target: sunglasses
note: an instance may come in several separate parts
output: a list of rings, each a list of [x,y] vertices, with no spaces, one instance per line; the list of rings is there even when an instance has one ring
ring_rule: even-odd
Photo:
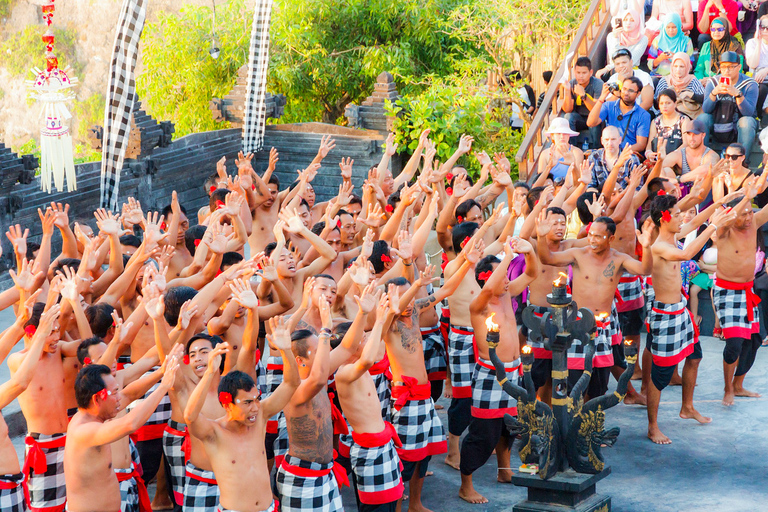
[[[734,161],[735,161],[739,158],[743,157],[745,155],[737,154],[725,154],[724,157],[725,159],[729,159],[729,158]]]
[[[768,30],[768,25],[760,25],[760,29],[763,30]]]
[[[718,33],[725,32],[725,28],[723,27],[716,27],[710,29],[710,32],[714,33]]]

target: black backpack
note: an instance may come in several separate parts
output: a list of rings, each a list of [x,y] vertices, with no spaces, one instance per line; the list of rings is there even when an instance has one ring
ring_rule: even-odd
[[[722,143],[731,143],[737,141],[737,123],[740,116],[735,98],[727,95],[718,95],[713,113],[713,131],[712,136],[715,141]],[[735,86],[742,93],[748,85],[756,82],[752,78],[747,78]],[[718,78],[714,76],[711,80],[714,88],[718,85]]]

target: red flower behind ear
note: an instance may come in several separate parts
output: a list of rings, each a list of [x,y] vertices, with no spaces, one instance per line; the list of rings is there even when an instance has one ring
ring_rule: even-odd
[[[666,191],[662,189],[656,192],[658,193],[655,195],[659,196],[663,196],[666,195]]]
[[[391,262],[392,260],[389,255],[383,254],[382,254],[380,258],[380,261],[383,263],[387,262]]]
[[[489,271],[485,271],[478,274],[478,279],[483,281],[487,281],[491,276],[492,275],[492,271],[488,270]]]
[[[340,220],[338,220],[336,224],[336,227],[340,229],[341,229],[342,225],[342,224]]]
[[[32,337],[36,332],[36,328],[35,326],[30,324],[25,327],[24,331],[27,336]]]
[[[394,209],[392,205],[391,204],[387,204],[385,208],[385,211],[389,213],[393,213]]]
[[[195,239],[194,242],[194,246],[197,247],[200,245],[201,241],[201,239]]]
[[[107,399],[110,394],[107,390],[108,389],[104,388],[96,393],[96,397],[97,396],[103,401]]]
[[[160,228],[163,230],[166,230],[167,228],[167,226],[165,222],[163,222],[160,224]]]
[[[661,217],[664,222],[670,222],[672,219],[671,215],[668,210],[664,210],[662,213],[662,217]]]
[[[232,395],[228,392],[220,392],[219,395],[219,400],[222,405],[232,404],[233,400]]]
[[[463,248],[470,240],[470,238],[468,235],[461,243],[461,247]]]
[[[446,194],[450,196],[451,194],[452,196],[453,191],[452,187],[448,187],[444,190],[446,190]]]
[[[255,184],[252,184],[252,190],[255,190],[256,188]]]
[[[190,359],[189,355],[185,354],[183,358],[183,362],[185,365],[189,365],[190,363]]]
[[[458,223],[462,223],[464,220],[465,219],[461,216],[457,216],[457,221]]]
[[[446,180],[449,181],[453,179],[454,175],[452,173],[448,173],[446,176]]]
[[[209,190],[211,194],[217,190],[217,187],[215,186],[211,186],[209,189]]]
[[[92,364],[92,361],[90,357],[85,357],[83,362],[83,366]]]
[[[225,203],[219,200],[217,200],[216,203],[216,209],[219,209],[225,206]]]

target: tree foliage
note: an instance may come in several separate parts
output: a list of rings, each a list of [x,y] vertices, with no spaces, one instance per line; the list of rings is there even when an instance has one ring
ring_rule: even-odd
[[[12,34],[0,46],[0,66],[5,67],[12,75],[30,79],[32,78],[30,71],[33,66],[44,70],[46,64],[45,57],[45,45],[40,39],[47,29],[45,25],[28,25],[23,29]],[[53,29],[55,40],[54,52],[58,59],[60,68],[72,67],[75,76],[79,76],[84,66],[76,59],[76,51],[77,33],[75,29],[54,27]]]

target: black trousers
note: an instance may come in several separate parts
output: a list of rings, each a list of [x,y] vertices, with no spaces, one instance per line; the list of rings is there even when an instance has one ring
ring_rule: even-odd
[[[463,475],[470,475],[475,471],[484,465],[492,454],[502,436],[509,442],[510,435],[505,426],[502,418],[482,418],[472,417],[468,429],[468,434],[464,439],[461,446],[461,451],[460,470]]]
[[[456,436],[461,436],[468,426],[471,419],[471,397],[466,398],[452,398],[447,414],[448,416],[448,425],[449,433]]]

